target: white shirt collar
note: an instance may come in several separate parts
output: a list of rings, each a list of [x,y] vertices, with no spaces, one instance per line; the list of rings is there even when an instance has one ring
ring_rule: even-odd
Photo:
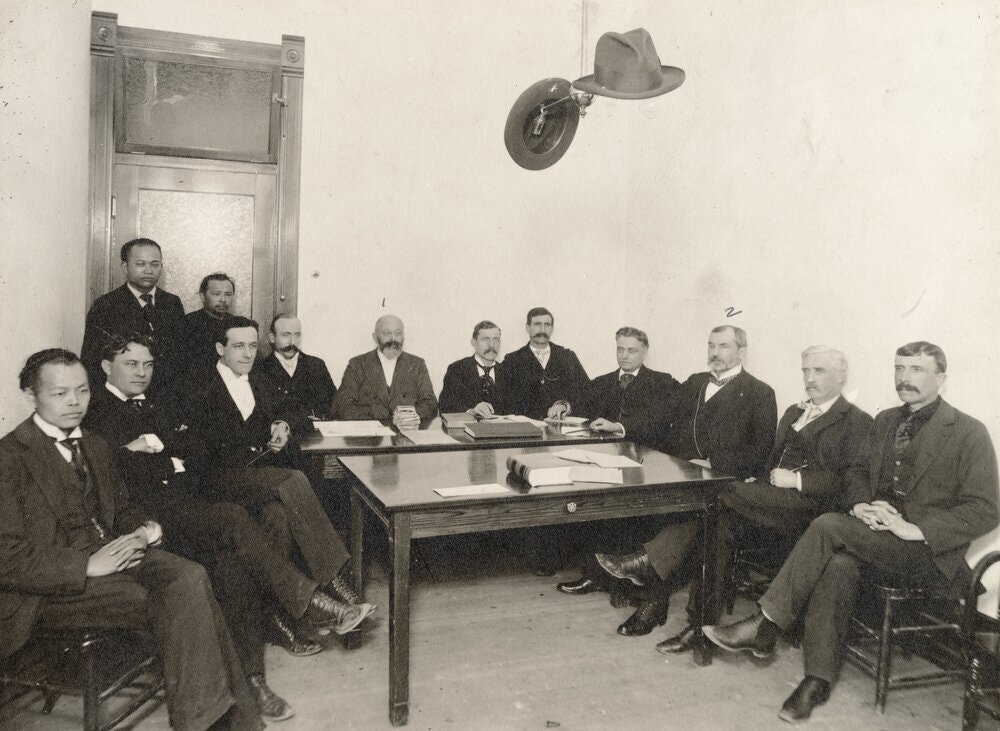
[[[120,389],[106,381],[105,384],[105,388],[117,398],[122,401],[139,400],[145,400],[146,398],[145,394],[140,394],[133,397],[126,396]]]
[[[714,376],[719,380],[738,375],[743,369],[742,364],[738,364],[730,369],[722,373]]]
[[[141,299],[143,294],[147,294],[142,292],[135,287],[131,282],[126,282],[127,286],[141,306],[147,304]],[[153,296],[153,303],[155,307],[156,297],[158,290],[157,286],[155,286],[147,293]]]
[[[33,414],[33,420],[36,425],[42,432],[58,441],[67,438],[82,438],[82,431],[79,426],[75,427],[68,435],[60,428],[51,424],[40,417],[37,412]]]
[[[839,393],[838,395],[833,397],[822,403],[816,404],[810,400],[811,401],[804,402],[807,406],[811,405],[819,409],[820,413],[823,414],[827,413],[832,406],[839,397]]]
[[[380,349],[376,348],[376,352],[381,364],[386,384],[391,386],[394,375],[394,372],[398,361],[402,354],[402,353],[394,359],[392,359],[385,357]]]
[[[542,348],[537,348],[529,342],[529,347],[535,354],[542,355],[548,353],[551,349],[550,343],[546,343],[546,345]]]
[[[485,369],[487,367],[496,367],[498,364],[496,360],[491,363],[485,362],[479,355],[474,353],[474,359],[478,366]]]
[[[631,376],[637,376],[641,369],[642,369],[642,365],[641,365],[634,370],[636,371],[631,372]],[[620,381],[621,376],[627,372],[623,368],[619,368],[618,375]]]
[[[276,351],[275,356],[279,363],[290,376],[294,376],[301,352],[297,350],[295,354],[292,358],[286,358]]]
[[[216,368],[226,384],[242,381],[248,381],[248,374],[238,375],[220,359],[216,362]]]

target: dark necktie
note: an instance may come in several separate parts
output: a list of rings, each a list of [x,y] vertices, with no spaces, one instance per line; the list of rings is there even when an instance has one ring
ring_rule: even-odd
[[[483,374],[481,377],[481,397],[483,401],[491,403],[494,386],[494,382],[490,376],[491,371],[496,366],[482,366],[478,366],[483,370]]]
[[[913,437],[913,430],[911,421],[908,417],[898,425],[895,432],[894,447],[897,454],[902,453],[910,443]]]
[[[155,330],[153,320],[155,312],[155,307],[152,295],[148,293],[140,295],[140,298],[143,302],[142,313],[144,318],[148,324],[151,331]]]
[[[635,376],[634,374],[623,372],[620,377],[619,381],[621,389],[623,390],[627,389],[631,382],[634,380]]]
[[[145,399],[132,398],[128,400],[128,405],[137,410],[142,410],[145,406]]]
[[[75,438],[65,437],[56,441],[71,451],[71,462],[78,478],[81,483],[85,483],[87,478],[87,468],[80,444],[80,438]]]
[[[721,379],[717,378],[713,373],[710,377],[710,382],[714,385],[720,387],[724,386],[729,382],[733,380],[738,374],[726,377]]]

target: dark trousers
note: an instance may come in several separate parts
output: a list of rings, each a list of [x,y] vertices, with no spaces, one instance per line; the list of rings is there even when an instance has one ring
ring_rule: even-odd
[[[787,489],[757,482],[733,481],[720,494],[721,508],[717,523],[715,581],[712,589],[716,598],[725,590],[733,551],[736,545],[751,545],[755,547],[775,547],[780,543],[799,536],[813,520],[825,511],[824,505],[793,489]],[[688,572],[696,573],[700,553],[699,549],[700,523],[693,519],[667,525],[645,547],[653,567],[661,578],[666,579]],[[686,610],[690,618],[697,617],[700,598],[700,581],[692,581]]]
[[[321,585],[335,578],[350,556],[342,540],[330,522],[309,482],[301,471],[274,467],[227,469],[210,479],[207,486],[210,496],[215,500],[235,503],[243,507],[258,520],[271,545],[287,556],[293,547],[297,548],[312,578]]]
[[[187,490],[167,488],[143,500],[143,506],[161,524],[170,549],[209,566],[222,560],[223,570],[210,572],[217,594],[224,593],[233,601],[221,602],[224,606],[247,607],[260,595],[262,587],[269,588],[278,602],[294,617],[299,617],[304,613],[317,584],[298,569],[288,557],[286,527],[274,528],[272,524],[286,525],[280,503],[263,509],[264,513],[274,512],[278,516],[265,520],[270,530],[265,530],[243,507],[233,502],[211,502]],[[232,568],[229,561],[220,557],[230,553],[243,569]],[[219,581],[226,581],[230,584],[223,588]],[[233,618],[227,613],[232,628]],[[236,631],[233,639],[239,643]]]
[[[170,725],[177,729],[205,730],[232,708],[228,718],[235,729],[262,729],[256,705],[251,696],[224,619],[214,597],[204,567],[153,547],[137,567],[104,577],[88,578],[83,593],[64,596],[47,596],[40,606],[36,625],[56,629],[91,627],[123,628],[150,631],[159,649],[163,666]]]
[[[835,683],[843,661],[843,647],[854,606],[862,567],[868,567],[884,575],[918,586],[947,585],[947,580],[935,564],[929,547],[923,541],[905,541],[888,532],[873,531],[857,518],[837,513],[827,513],[814,520],[797,543],[780,571],[759,603],[766,616],[783,629],[787,629],[804,613],[803,651],[806,674]]]

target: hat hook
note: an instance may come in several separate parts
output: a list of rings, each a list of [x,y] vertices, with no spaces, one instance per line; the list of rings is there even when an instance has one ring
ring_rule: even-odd
[[[586,108],[592,103],[594,94],[588,93],[583,93],[577,92],[566,96],[562,98],[540,107],[533,123],[531,133],[536,136],[541,134],[545,124],[547,114],[549,109],[557,105],[570,101],[576,103],[581,117],[586,116]]]

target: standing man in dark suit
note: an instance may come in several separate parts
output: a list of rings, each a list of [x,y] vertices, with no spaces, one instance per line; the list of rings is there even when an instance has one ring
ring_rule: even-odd
[[[845,486],[855,473],[867,471],[873,420],[869,415],[845,399],[842,393],[848,374],[848,363],[842,352],[825,346],[813,346],[802,352],[802,372],[807,400],[790,406],[779,421],[774,447],[765,465],[756,476],[731,483],[720,495],[721,509],[717,526],[715,584],[712,595],[720,598],[729,572],[731,555],[735,544],[769,549],[780,560],[813,520],[825,512],[845,509]],[[697,627],[696,620],[700,597],[700,582],[692,581],[687,606],[688,624],[680,633],[658,644],[657,650],[664,653],[682,652],[693,647]],[[685,557],[674,554],[681,561],[670,573],[693,571],[697,566],[697,552],[692,551]]]
[[[229,728],[256,729],[262,726],[223,618],[201,566],[158,549],[163,529],[131,505],[106,442],[80,427],[91,399],[86,370],[75,354],[56,348],[32,354],[20,374],[20,385],[35,407],[35,413],[0,441],[0,658],[19,650],[35,626],[51,628],[119,627],[152,632],[162,660],[171,727],[181,729],[206,729],[225,716]]]
[[[372,336],[377,346],[374,350],[355,357],[349,361],[334,403],[334,418],[345,420],[391,420],[398,425],[407,421],[405,408],[400,414],[400,407],[412,407],[421,421],[432,419],[438,413],[438,405],[424,360],[403,351],[405,333],[403,323],[397,316],[385,315],[377,320]]]
[[[676,391],[670,406],[670,427],[664,451],[679,458],[699,461],[718,472],[744,479],[759,474],[772,449],[777,418],[774,389],[743,370],[747,344],[746,333],[740,328],[727,325],[713,328],[708,343],[709,372],[694,374]],[[697,539],[699,522],[682,519],[671,522],[638,552],[624,555],[597,554],[598,563],[612,576],[650,587],[648,597],[618,629],[619,633],[628,636],[647,634],[666,621],[670,586],[665,582],[687,555]]]
[[[991,439],[983,424],[946,403],[938,394],[946,379],[946,358],[940,347],[920,340],[898,348],[895,360],[895,387],[904,406],[887,409],[876,416],[869,471],[850,480],[847,496],[850,512],[829,512],[812,522],[759,602],[761,611],[730,625],[704,627],[705,634],[721,648],[766,657],[772,653],[778,629],[786,630],[804,614],[803,653],[806,676],[782,706],[779,716],[792,723],[809,717],[814,707],[827,701],[843,661],[844,643],[864,567],[901,581],[964,593],[971,572],[964,556],[971,542],[998,524],[998,467]]]
[[[471,343],[474,350],[473,355],[454,362],[448,366],[439,400],[441,413],[469,412],[480,418],[509,414],[514,411],[514,394],[510,371],[496,360],[501,348],[501,328],[491,321],[481,321],[474,326]]]
[[[235,298],[235,281],[224,272],[216,272],[207,275],[202,279],[199,289],[203,307],[184,316],[184,371],[189,374],[194,373],[204,378],[204,373],[214,366],[218,359],[215,348],[224,318],[229,315]]]
[[[260,523],[274,548],[288,557],[296,548],[318,590],[300,593],[298,606],[291,615],[306,618],[309,624],[343,634],[357,627],[376,607],[359,601],[342,573],[349,557],[346,547],[330,523],[305,475],[295,468],[289,423],[276,417],[265,394],[250,376],[257,350],[258,327],[255,321],[237,315],[226,319],[223,333],[217,347],[220,359],[205,381],[187,393],[183,421],[188,425],[190,450],[185,458],[185,466],[202,476],[200,483],[204,494],[214,502],[230,502],[242,506]]]
[[[647,333],[633,327],[622,327],[615,334],[618,369],[593,380],[589,397],[580,412],[592,417],[590,429],[618,434],[634,442],[655,448],[662,446],[669,426],[667,411],[670,397],[679,384],[670,374],[652,370],[644,365],[649,346]],[[626,522],[614,521],[601,525],[590,525],[583,531],[586,553],[592,555],[595,550],[608,550],[618,542],[617,536],[636,533],[636,522],[630,519]],[[605,574],[591,564],[592,558],[583,565],[582,576],[578,579],[557,584],[557,591],[574,595],[609,589]]]
[[[293,430],[302,433],[312,429],[311,421],[332,419],[333,405],[337,390],[324,360],[304,353],[300,349],[302,330],[300,321],[294,314],[277,314],[272,320],[268,335],[272,348],[272,353],[253,368],[260,384],[274,405],[275,411],[289,418]]]
[[[554,316],[545,307],[536,307],[528,310],[525,328],[530,340],[526,345],[510,354],[504,361],[504,366],[510,370],[519,395],[518,412],[535,419],[556,418],[570,414],[574,408],[578,408],[587,396],[590,380],[575,353],[569,349],[550,342],[554,326]]]
[[[131,488],[133,500],[164,527],[167,547],[207,566],[253,694],[265,719],[279,721],[295,715],[289,704],[266,686],[263,648],[264,619],[263,595],[269,591],[282,609],[266,610],[276,635],[290,653],[301,656],[321,652],[322,645],[297,636],[294,621],[308,607],[319,585],[301,573],[283,553],[272,548],[266,535],[244,508],[231,502],[210,502],[198,493],[198,475],[187,469],[181,457],[188,431],[155,400],[145,396],[155,366],[147,336],[133,335],[107,347],[102,364],[108,381],[94,393],[86,420],[87,426],[105,438],[114,451],[120,471]]]
[[[115,335],[122,336],[136,332],[151,335],[161,364],[151,387],[153,393],[161,392],[167,388],[178,373],[182,356],[180,349],[183,326],[184,311],[179,297],[157,287],[162,271],[162,258],[160,246],[148,237],[127,241],[121,248],[121,265],[127,279],[123,285],[97,298],[87,314],[81,357],[90,377],[91,383],[95,388],[104,383],[104,374],[100,364],[103,347]]]

